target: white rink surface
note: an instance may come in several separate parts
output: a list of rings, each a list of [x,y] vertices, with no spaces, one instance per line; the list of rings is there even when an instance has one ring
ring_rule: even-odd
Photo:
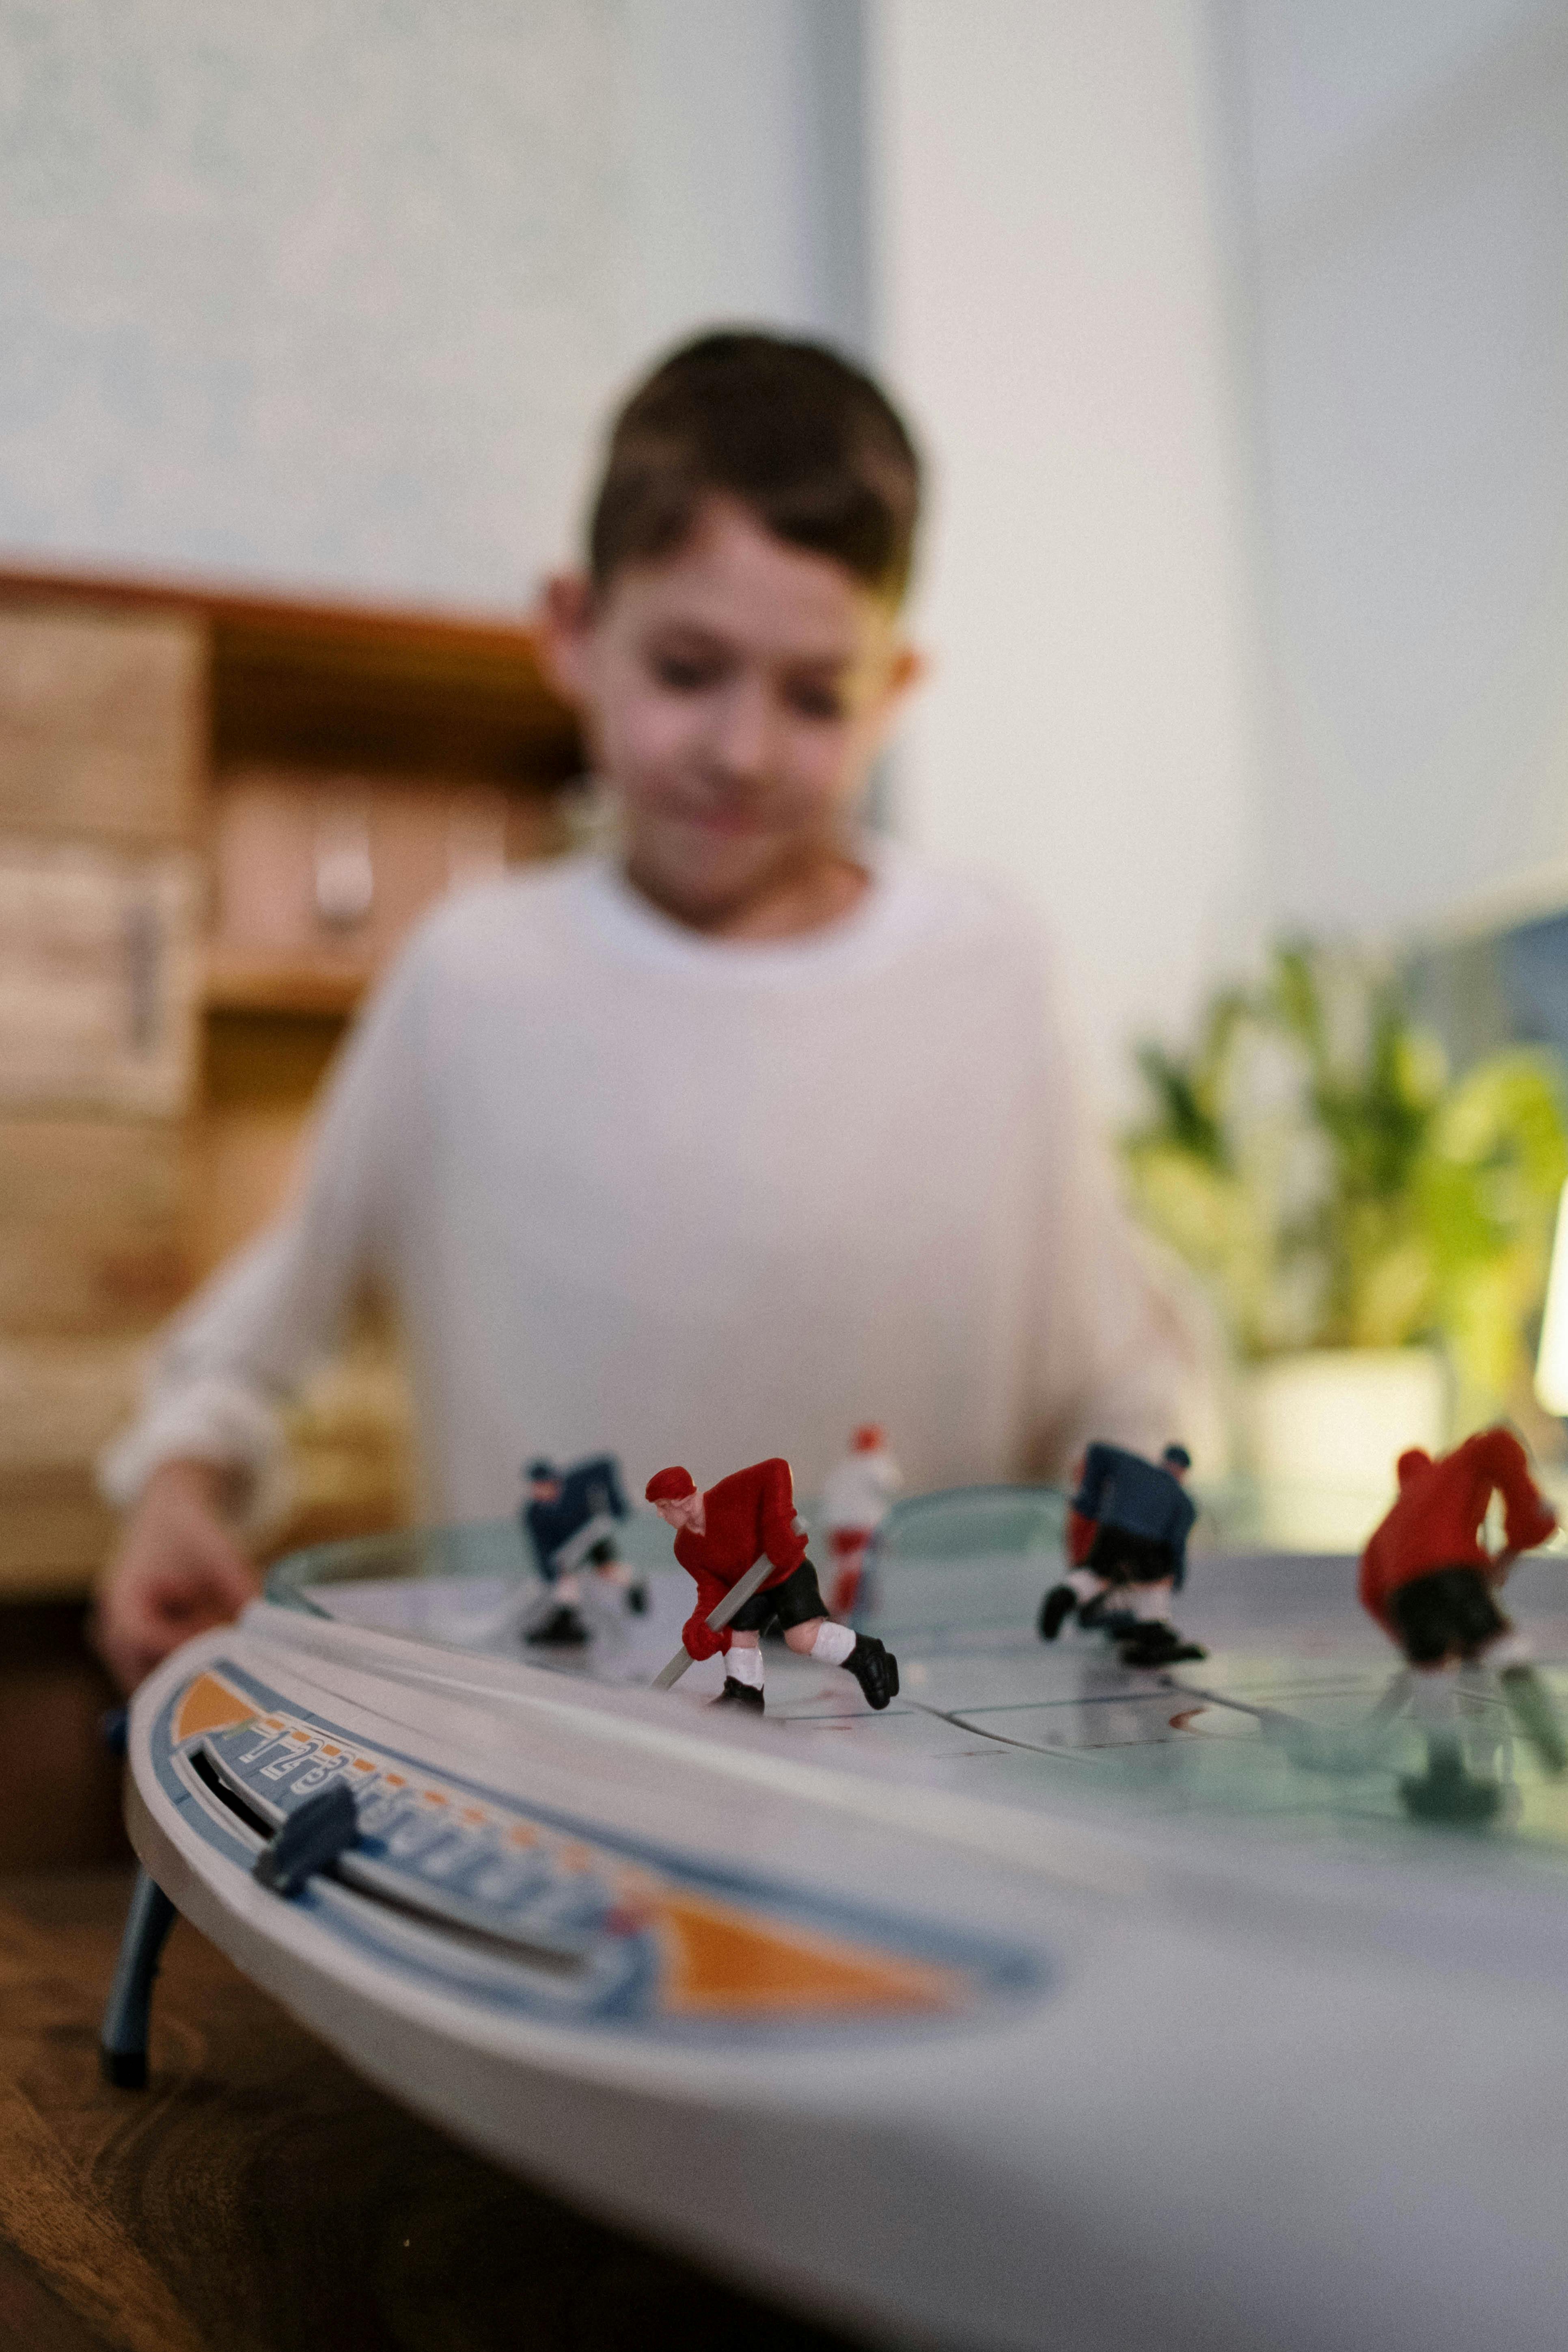
[[[1039,1601],[1056,1569],[1050,1559],[983,1557],[964,1562],[893,1561],[879,1570],[875,1604],[861,1621],[899,1655],[901,1694],[883,1714],[872,1714],[847,1675],[798,1659],[777,1641],[765,1645],[768,1721],[819,1756],[921,1760],[955,1788],[998,1783],[1014,1801],[1049,1801],[1091,1791],[1149,1814],[1178,1813],[1239,1830],[1248,1820],[1276,1839],[1430,1841],[1409,1826],[1398,1798],[1398,1776],[1420,1769],[1421,1741],[1405,1719],[1366,1769],[1300,1769],[1286,1737],[1294,1723],[1328,1734],[1352,1733],[1388,1690],[1400,1661],[1354,1599],[1355,1563],[1348,1559],[1274,1555],[1199,1557],[1176,1603],[1181,1625],[1210,1655],[1159,1674],[1122,1669],[1104,1638],[1069,1628],[1050,1646],[1033,1629]],[[644,1687],[678,1647],[694,1588],[676,1568],[648,1570],[649,1613],[628,1616],[611,1590],[584,1582],[594,1642],[584,1654],[530,1650],[522,1635],[551,1604],[534,1578],[491,1564],[512,1533],[499,1522],[479,1572],[305,1586],[316,1604],[344,1622],[521,1661],[578,1681]],[[1506,1796],[1492,1843],[1522,1843],[1540,1859],[1560,1846],[1568,1865],[1568,1784],[1552,1784],[1512,1736],[1495,1681],[1468,1677],[1462,1697],[1472,1769],[1501,1780]],[[1510,1580],[1508,1602],[1568,1715],[1568,1556],[1525,1561]],[[722,1687],[724,1663],[717,1658],[689,1667],[672,1696],[686,1707],[707,1705]]]

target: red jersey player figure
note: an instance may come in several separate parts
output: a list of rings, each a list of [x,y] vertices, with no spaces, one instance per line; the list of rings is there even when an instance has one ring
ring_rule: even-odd
[[[1409,1449],[1397,1459],[1398,1497],[1364,1548],[1358,1584],[1362,1601],[1399,1646],[1415,1672],[1415,1713],[1427,1738],[1427,1774],[1401,1783],[1407,1810],[1420,1817],[1479,1820],[1495,1811],[1501,1794],[1493,1782],[1471,1779],[1465,1770],[1453,1669],[1481,1661],[1498,1673],[1511,1711],[1551,1774],[1563,1770],[1568,1753],[1549,1693],[1530,1662],[1529,1648],[1499,1607],[1495,1595],[1518,1554],[1542,1543],[1555,1530],[1556,1518],[1531,1479],[1523,1446],[1506,1428],[1497,1427],[1475,1434],[1436,1461],[1421,1449]],[[1504,1501],[1504,1549],[1494,1558],[1481,1541],[1481,1529],[1494,1491]]]
[[[675,1557],[697,1581],[697,1605],[682,1631],[686,1649],[693,1660],[726,1654],[726,1680],[719,1703],[763,1711],[764,1704],[761,1629],[776,1612],[790,1648],[822,1664],[843,1666],[855,1676],[871,1707],[882,1710],[899,1692],[898,1663],[881,1643],[827,1619],[814,1566],[806,1556],[807,1537],[795,1511],[788,1461],[775,1457],[742,1469],[702,1494],[685,1467],[661,1469],[648,1483],[645,1494],[676,1532]],[[765,1556],[773,1570],[726,1626],[715,1632],[705,1621],[732,1586]]]
[[[902,1482],[901,1473],[887,1444],[881,1427],[866,1423],[854,1431],[850,1452],[829,1475],[823,1490],[822,1511],[835,1567],[830,1605],[837,1617],[852,1617],[861,1595],[862,1580],[870,1546]]]

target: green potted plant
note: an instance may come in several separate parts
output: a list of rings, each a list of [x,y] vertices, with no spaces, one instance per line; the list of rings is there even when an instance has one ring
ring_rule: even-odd
[[[1266,1477],[1381,1493],[1400,1444],[1435,1444],[1500,1413],[1528,1415],[1533,1328],[1543,1294],[1557,1204],[1568,1165],[1560,1070],[1552,1055],[1529,1047],[1508,1048],[1451,1079],[1438,1041],[1412,1024],[1394,976],[1364,956],[1299,941],[1279,946],[1258,985],[1226,990],[1208,1007],[1190,1055],[1147,1044],[1139,1055],[1151,1109],[1123,1141],[1134,1207],[1146,1224],[1194,1268],[1211,1294],[1243,1370],[1240,1437],[1252,1468]]]

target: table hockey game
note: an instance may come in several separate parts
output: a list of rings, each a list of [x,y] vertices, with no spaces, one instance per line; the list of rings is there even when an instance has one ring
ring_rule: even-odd
[[[723,1664],[694,1665],[671,1693],[650,1693],[691,1603],[660,1523],[637,1517],[626,1547],[648,1580],[643,1616],[594,1597],[594,1641],[579,1662],[542,1661],[524,1636],[546,1600],[513,1522],[375,1538],[294,1556],[239,1625],[189,1644],[137,1696],[132,1720],[132,1835],[156,1885],[248,1971],[380,2084],[494,2157],[874,2339],[948,2345],[1105,2347],[1557,2346],[1568,2272],[1562,2218],[1568,2144],[1568,1784],[1543,1778],[1482,1673],[1463,1688],[1467,1751],[1504,1796],[1485,1830],[1444,1830],[1406,1819],[1398,1783],[1422,1759],[1388,1643],[1358,1608],[1348,1559],[1198,1552],[1178,1612],[1208,1657],[1159,1672],[1121,1668],[1101,1636],[1073,1631],[1045,1645],[1034,1620],[1060,1561],[1061,1498],[1025,1488],[917,1498],[888,1521],[864,1616],[900,1657],[901,1695],[874,1716],[847,1678],[768,1643],[765,1719],[710,1710]],[[287,1896],[254,1875],[258,1858],[303,1804],[337,1785],[353,1790],[359,1843]],[[1510,1601],[1560,1696],[1568,1687],[1568,1561],[1545,1554],[1516,1569]]]

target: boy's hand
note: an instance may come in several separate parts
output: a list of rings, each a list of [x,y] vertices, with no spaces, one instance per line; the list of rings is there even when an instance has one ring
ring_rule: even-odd
[[[163,1464],[149,1479],[100,1591],[92,1633],[95,1645],[120,1687],[129,1693],[175,1648],[196,1633],[233,1620],[259,1591],[259,1580],[226,1525],[220,1508],[226,1474],[211,1464],[183,1460]]]

